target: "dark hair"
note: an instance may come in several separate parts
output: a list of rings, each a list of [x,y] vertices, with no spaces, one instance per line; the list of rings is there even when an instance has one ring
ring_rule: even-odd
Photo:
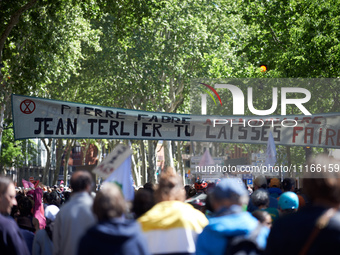
[[[93,184],[92,179],[92,177],[90,173],[86,171],[76,171],[72,176],[70,181],[70,185],[74,193],[75,192],[79,192],[84,191],[90,186]]]
[[[135,214],[135,217],[138,218],[154,206],[155,202],[154,201],[153,194],[150,190],[141,188],[135,193],[135,197],[133,201],[133,207],[132,209]]]
[[[292,187],[295,187],[295,183],[294,179],[290,178],[285,178],[282,183],[282,187],[284,191],[292,191]]]
[[[57,205],[55,206],[59,207],[61,203],[61,200],[57,192],[58,191],[53,190],[55,191],[52,191],[52,192],[48,194],[47,199],[47,203],[50,205]]]
[[[267,216],[268,218],[268,214],[270,217],[270,215],[267,211],[259,210],[254,210],[256,211],[252,212],[253,217],[255,217],[259,222],[264,223],[266,219]]]
[[[32,213],[31,213],[33,206],[32,201],[27,197],[22,197],[18,202],[18,208],[21,216],[25,217],[26,216],[32,216]]]
[[[146,190],[148,190],[152,192],[153,194],[154,190],[154,184],[149,182],[148,182],[144,184],[143,188]]]
[[[48,198],[49,200],[48,196],[49,198],[49,193],[48,192],[44,192],[43,195],[43,199],[45,199],[48,204]]]
[[[186,193],[186,197],[187,199],[192,197],[196,195],[196,189],[192,186],[194,185],[185,185],[185,188],[184,186]]]
[[[93,212],[97,217],[99,221],[108,220],[112,218],[116,218],[122,216],[126,212],[127,206],[122,194],[121,190],[116,184],[112,183],[105,183],[102,188],[97,194],[94,200],[93,207]]]
[[[65,203],[66,202],[69,200],[71,193],[72,192],[66,191],[62,194],[64,194]]]
[[[286,210],[281,210],[280,217],[284,216],[285,215],[292,214],[290,213],[294,213],[298,210],[296,209],[284,209]]]

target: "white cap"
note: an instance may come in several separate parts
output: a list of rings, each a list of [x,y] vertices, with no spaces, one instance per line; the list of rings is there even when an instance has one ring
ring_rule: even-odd
[[[59,211],[59,208],[56,206],[54,205],[50,205],[45,208],[45,217],[51,220],[52,221],[54,221]]]

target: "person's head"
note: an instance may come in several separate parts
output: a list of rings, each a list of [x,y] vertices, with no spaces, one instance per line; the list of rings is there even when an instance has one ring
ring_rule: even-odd
[[[269,187],[272,188],[280,188],[280,180],[277,178],[273,178],[270,180]]]
[[[284,192],[280,197],[278,202],[280,210],[283,214],[287,214],[289,213],[296,212],[298,209],[299,205],[299,201],[298,197],[294,192],[288,191],[286,192]]]
[[[66,191],[62,194],[64,194],[65,203],[66,202],[69,200],[71,193],[72,192]]]
[[[206,193],[208,187],[208,183],[206,181],[199,179],[197,181],[196,179],[195,185],[195,189],[197,193]]]
[[[186,193],[186,199],[190,198],[196,195],[196,191],[194,187],[191,185],[185,185],[185,188],[184,186]]]
[[[85,192],[90,192],[92,188],[93,182],[91,174],[87,171],[76,171],[72,176],[70,181],[70,185],[74,193],[78,192],[82,192],[87,191]]]
[[[294,191],[295,187],[295,182],[293,178],[285,178],[282,183],[283,192],[284,191]]]
[[[331,207],[336,207],[340,206],[340,161],[330,157],[324,154],[320,154],[316,156],[309,159],[305,168],[309,171],[305,173],[303,177],[303,188],[304,192],[311,202],[313,204],[320,204]],[[322,166],[322,171],[319,172],[315,171],[317,166]]]
[[[55,205],[59,207],[61,203],[61,200],[57,192],[58,191],[53,190],[55,191],[52,191],[52,192],[48,194],[47,199],[47,203],[50,205]]]
[[[50,205],[46,207],[44,212],[45,218],[51,221],[54,221],[59,211],[59,208],[57,206],[53,205]]]
[[[306,202],[303,196],[299,195],[298,194],[299,205],[298,210],[299,210],[306,205]]]
[[[12,181],[6,177],[0,176],[0,213],[3,214],[10,214],[13,206],[17,205],[16,194],[15,187]]]
[[[142,215],[154,206],[154,203],[153,192],[144,188],[140,188],[135,194],[134,200],[133,203],[133,209],[132,209],[135,214],[136,218],[140,217]]]
[[[256,211],[252,212],[253,217],[254,217],[262,224],[270,228],[272,227],[272,218],[268,212],[267,211],[259,210],[254,210]]]
[[[251,196],[251,200],[253,204],[257,207],[261,209],[266,208],[268,207],[269,203],[269,195],[267,191],[263,189],[257,189]]]
[[[25,217],[31,215],[32,215],[32,209],[33,207],[32,200],[27,197],[23,197],[19,200],[18,201],[18,207],[20,214],[20,215]]]
[[[94,200],[93,207],[93,212],[97,217],[99,221],[103,221],[108,220],[114,218],[119,218],[125,213],[127,209],[127,205],[125,201],[120,187],[113,183],[104,183],[100,191],[98,191]]]
[[[174,173],[168,172],[161,175],[157,189],[155,191],[155,198],[156,202],[169,201],[177,200],[180,201],[184,201],[185,199],[185,190],[184,190],[181,178],[177,175]]]
[[[144,184],[143,187],[144,189],[150,191],[152,194],[154,191],[154,185],[155,184],[148,182]]]
[[[191,188],[191,186],[189,185],[185,185],[184,187],[186,194],[186,199],[190,197],[188,195]]]
[[[48,192],[44,192],[43,195],[43,203],[47,204],[48,202],[49,193]]]
[[[242,206],[248,204],[249,199],[248,192],[242,182],[241,184],[237,179],[231,179],[233,178],[229,179],[223,179],[215,188],[212,192],[211,195],[211,204],[215,212],[216,212],[223,208],[227,208],[233,205],[237,205]]]
[[[260,175],[256,177],[254,181],[254,191],[260,188],[265,189],[267,188],[267,179],[264,177],[266,176]]]

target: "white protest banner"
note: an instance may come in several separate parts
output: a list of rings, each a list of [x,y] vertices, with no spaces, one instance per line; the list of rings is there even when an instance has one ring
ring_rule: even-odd
[[[308,115],[246,116],[218,116],[179,114],[169,113],[141,111],[75,103],[26,96],[12,95],[12,108],[15,139],[40,138],[71,138],[76,139],[85,138],[108,139],[131,139],[154,140],[199,141],[233,143],[267,144],[269,134],[271,131],[276,145],[305,146],[335,148],[340,148],[340,113],[327,113]]]
[[[121,164],[132,154],[132,150],[127,146],[122,144],[118,144],[114,149],[97,167],[92,171],[105,179],[109,177],[116,169],[118,169]],[[131,168],[127,170],[131,171]]]

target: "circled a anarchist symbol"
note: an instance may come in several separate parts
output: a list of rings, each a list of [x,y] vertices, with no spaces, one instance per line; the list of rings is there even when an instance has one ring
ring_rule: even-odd
[[[31,100],[27,99],[23,101],[22,102],[20,105],[20,110],[25,114],[30,114],[34,112],[35,108],[36,107],[34,102]]]

